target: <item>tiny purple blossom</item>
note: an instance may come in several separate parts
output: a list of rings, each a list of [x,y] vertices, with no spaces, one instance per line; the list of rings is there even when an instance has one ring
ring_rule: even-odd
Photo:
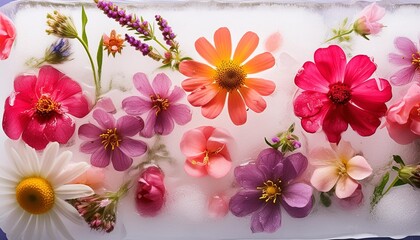
[[[134,37],[130,36],[127,34],[125,34],[125,40],[133,47],[135,47],[135,49],[141,51],[143,55],[144,56],[148,55],[152,50],[152,46],[151,48],[148,44],[143,43],[139,40],[135,39]]]
[[[143,129],[144,126],[143,119],[127,115],[121,117],[116,121],[113,115],[100,108],[93,111],[93,117],[99,125],[97,126],[91,123],[85,124],[79,127],[78,134],[82,140],[88,140],[81,144],[80,151],[84,153],[91,154],[91,163],[93,166],[103,168],[107,166],[112,162],[114,169],[118,171],[125,171],[132,165],[133,161],[132,157],[140,156],[146,152],[147,146],[143,141],[131,139],[131,137],[137,134]]]
[[[277,137],[273,137],[272,140],[273,143],[277,143],[280,142],[280,141],[279,137],[275,136]]]
[[[313,192],[312,187],[304,183],[296,182],[296,179],[306,170],[308,163],[307,158],[300,153],[294,153],[285,158],[280,151],[271,148],[261,151],[256,161],[248,164],[236,167],[234,171],[236,181],[242,188],[230,199],[229,206],[231,212],[238,217],[243,217],[251,214],[251,228],[252,232],[274,232],[281,226],[281,209],[281,205],[291,217],[302,218],[308,215],[313,207],[312,194]]]
[[[390,78],[391,83],[398,86],[407,84],[413,81],[420,83],[420,53],[418,48],[414,42],[409,39],[405,37],[397,37],[394,41],[394,46],[398,49],[399,53],[389,53],[389,62],[399,66],[402,66],[403,68],[393,74]]]
[[[142,136],[147,137],[152,137],[155,133],[161,135],[167,135],[173,131],[174,127],[174,121],[179,125],[184,125],[190,121],[192,117],[192,113],[187,105],[178,103],[178,101],[185,97],[185,92],[180,87],[176,86],[170,92],[171,81],[165,73],[161,73],[156,76],[151,85],[145,73],[136,73],[133,78],[133,82],[136,89],[140,92],[140,96],[131,96],[123,100],[122,107],[127,114],[137,116],[147,113],[144,129],[141,132]]]

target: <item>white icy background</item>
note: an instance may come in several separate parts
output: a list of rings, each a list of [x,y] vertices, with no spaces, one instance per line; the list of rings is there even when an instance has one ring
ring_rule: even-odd
[[[275,134],[286,129],[294,121],[297,125],[296,132],[305,144],[301,151],[307,153],[310,147],[329,146],[323,133],[309,134],[302,131],[299,119],[293,115],[292,98],[297,88],[293,82],[294,76],[305,61],[313,61],[313,54],[316,49],[328,46],[323,43],[332,27],[336,27],[347,16],[351,22],[363,6],[317,5],[240,4],[192,3],[187,2],[162,4],[150,3],[135,6],[130,5],[127,10],[142,16],[151,23],[157,13],[169,21],[185,55],[204,62],[194,48],[194,41],[204,35],[211,43],[216,29],[225,25],[230,29],[234,48],[245,31],[255,31],[260,38],[260,44],[254,55],[264,51],[264,42],[271,33],[280,32],[284,41],[280,49],[272,54],[276,57],[276,66],[255,76],[274,80],[278,89],[270,96],[265,98],[268,104],[267,109],[259,115],[249,110],[247,123],[242,126],[234,126],[229,119],[226,107],[218,118],[211,120],[202,117],[199,108],[193,108],[193,120],[185,126],[176,126],[171,135],[163,137],[165,143],[174,159],[173,163],[161,162],[161,166],[166,174],[167,202],[160,215],[154,218],[140,217],[135,210],[133,190],[119,205],[116,228],[112,234],[104,234],[93,231],[84,223],[80,226],[68,222],[68,227],[78,239],[91,239],[99,237],[105,239],[196,239],[295,238],[302,239],[374,236],[389,236],[400,237],[408,235],[420,234],[418,226],[420,219],[419,205],[420,193],[407,186],[396,188],[384,197],[374,212],[370,213],[369,202],[373,188],[389,163],[393,154],[398,154],[408,161],[418,158],[419,144],[400,146],[390,139],[385,128],[379,129],[372,137],[361,137],[349,130],[343,134],[343,140],[351,141],[354,148],[362,152],[374,169],[374,177],[364,181],[364,204],[356,210],[344,210],[336,206],[326,208],[316,203],[313,211],[307,218],[295,219],[282,212],[282,227],[274,234],[252,234],[250,230],[250,217],[238,218],[230,214],[220,219],[210,219],[207,210],[207,199],[212,195],[221,193],[232,194],[233,173],[219,180],[208,177],[198,178],[189,177],[183,170],[184,158],[178,147],[184,131],[200,126],[207,125],[228,129],[237,142],[231,153],[235,166],[255,158],[260,150],[266,147],[264,137],[270,138]],[[35,71],[24,66],[25,61],[31,57],[41,57],[46,49],[56,38],[45,33],[46,14],[58,9],[64,14],[72,16],[80,34],[81,30],[81,5],[21,4],[16,13],[6,8],[6,13],[12,16],[16,26],[18,36],[9,59],[0,63],[2,87],[0,93],[4,100],[13,89],[13,80],[16,75]],[[388,6],[387,13],[382,21],[386,26],[378,36],[372,36],[370,42],[355,36],[352,43],[352,55],[365,54],[374,58],[379,67],[374,76],[388,79],[398,69],[388,63],[387,54],[395,51],[393,41],[396,36],[406,36],[415,41],[420,30],[419,6]],[[115,59],[104,55],[103,74],[103,86],[105,90],[110,83],[114,89],[129,90],[126,96],[139,94],[131,85],[132,74],[143,71],[151,79],[162,70],[157,69],[160,65],[149,58],[144,57],[130,46],[126,46],[122,55],[117,54]],[[74,60],[56,67],[82,84],[87,94],[92,98],[92,74],[86,54],[77,40],[71,40]],[[91,52],[95,55],[100,37],[115,28],[120,34],[126,31],[90,3],[85,3],[89,20],[87,30]],[[114,191],[123,181],[124,173],[115,172],[111,165],[106,171],[106,185]],[[75,151],[75,161],[89,161],[90,155],[77,153],[80,142],[76,132],[68,149]],[[179,85],[185,77],[177,71],[163,70],[172,80],[174,85]],[[121,116],[121,101],[124,97],[114,91],[110,94]],[[393,87],[394,96],[398,97],[408,87]],[[89,116],[77,121],[78,126],[93,119]],[[8,158],[3,158],[0,166],[7,165]],[[7,138],[1,131],[0,142]],[[4,145],[0,144],[0,152],[5,153]],[[135,158],[135,163],[140,162],[143,158]]]

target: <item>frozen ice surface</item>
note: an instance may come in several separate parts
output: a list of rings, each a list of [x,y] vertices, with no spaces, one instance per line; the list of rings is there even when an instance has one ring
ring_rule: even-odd
[[[316,49],[327,46],[324,42],[331,28],[336,26],[347,16],[351,21],[361,9],[363,4],[284,4],[258,3],[246,1],[226,4],[217,2],[190,2],[183,0],[172,2],[153,1],[149,0],[136,4],[126,1],[122,5],[127,7],[130,12],[138,14],[151,21],[157,13],[167,19],[175,32],[184,54],[200,61],[204,61],[194,49],[194,41],[200,37],[206,37],[211,43],[216,29],[225,25],[231,30],[234,47],[245,32],[254,30],[260,37],[260,43],[254,55],[264,51],[264,41],[272,34],[279,32],[282,38],[281,47],[273,53],[276,60],[275,67],[257,76],[276,81],[277,88],[271,96],[265,98],[268,105],[266,110],[258,115],[249,110],[247,123],[240,127],[233,125],[228,116],[226,106],[218,118],[211,120],[202,117],[199,108],[192,107],[193,120],[185,126],[176,126],[172,134],[162,138],[174,160],[162,162],[167,190],[167,202],[160,215],[153,218],[140,217],[135,210],[132,191],[121,203],[118,212],[117,226],[113,235],[102,234],[90,230],[87,225],[77,226],[68,222],[69,227],[78,239],[91,239],[99,237],[110,239],[212,239],[280,238],[319,239],[349,236],[401,236],[419,234],[420,214],[418,208],[419,192],[409,187],[394,188],[378,205],[374,214],[370,214],[369,199],[377,180],[395,153],[410,161],[414,161],[420,151],[420,143],[403,146],[397,144],[390,139],[385,128],[380,128],[373,136],[364,138],[349,130],[343,134],[343,139],[351,142],[354,148],[363,153],[374,169],[375,177],[364,181],[364,205],[351,211],[344,210],[335,205],[327,209],[317,203],[309,216],[303,219],[290,218],[283,210],[281,228],[274,234],[252,234],[249,228],[250,217],[238,218],[229,214],[223,219],[209,218],[207,207],[209,197],[220,194],[233,194],[233,172],[221,179],[189,177],[183,170],[184,158],[178,146],[183,133],[198,126],[209,125],[227,129],[236,141],[231,153],[234,166],[256,158],[259,151],[265,148],[264,137],[270,138],[275,134],[286,129],[292,122],[296,122],[296,132],[305,144],[302,152],[307,153],[313,147],[328,147],[323,133],[307,134],[299,127],[299,121],[293,114],[292,100],[297,88],[292,80],[305,61],[313,61],[313,54]],[[56,38],[45,34],[46,14],[56,9],[67,15],[71,15],[80,32],[80,5],[77,1],[40,3],[23,1],[1,9],[14,20],[19,35],[9,59],[0,63],[0,71],[3,84],[0,91],[3,100],[13,89],[12,83],[15,76],[21,73],[37,73],[23,64],[31,57],[41,57],[46,49]],[[392,1],[384,1],[388,11],[382,22],[387,26],[380,34],[367,41],[359,37],[353,38],[351,55],[365,54],[373,58],[378,66],[375,77],[389,78],[398,68],[389,64],[387,54],[394,51],[393,41],[396,36],[405,36],[415,40],[420,32],[412,24],[420,22],[419,5],[392,5]],[[122,54],[114,58],[105,56],[103,68],[103,86],[111,86],[113,90],[106,94],[113,99],[120,116],[122,96],[120,91],[127,91],[128,95],[138,95],[137,90],[132,87],[132,75],[137,72],[145,72],[151,81],[157,73],[162,72],[157,63],[126,46]],[[88,60],[80,44],[73,40],[74,60],[55,67],[82,83],[85,93],[92,97],[92,75]],[[124,34],[125,29],[106,17],[89,1],[83,1],[89,19],[87,30],[91,51],[96,52],[97,44],[103,33],[109,34],[112,28]],[[115,172],[112,168],[107,171],[106,186],[115,191],[127,176]],[[76,152],[81,140],[75,135],[67,148],[75,151],[75,159],[89,162],[90,156]],[[185,77],[177,72],[163,70],[178,87]],[[398,86],[393,93],[395,97],[407,88]],[[90,115],[78,120],[78,124],[92,119]],[[1,132],[0,141],[4,141],[7,137]],[[4,146],[0,143],[0,152],[4,152]],[[142,159],[137,157],[134,163],[139,163]],[[154,140],[146,140],[151,145]],[[0,166],[8,165],[5,161]]]

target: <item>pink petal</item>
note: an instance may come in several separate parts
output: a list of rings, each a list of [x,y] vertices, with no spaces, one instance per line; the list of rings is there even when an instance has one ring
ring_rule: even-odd
[[[36,101],[35,98],[36,98],[35,91],[35,86],[37,81],[37,77],[34,75],[20,75],[15,78],[14,83],[14,89],[16,93],[21,94],[23,95],[22,100],[24,99],[30,102],[32,101]]]
[[[405,56],[410,59],[411,59],[412,54],[416,53],[417,52],[417,48],[414,43],[413,41],[406,37],[396,37],[394,41],[394,46]]]
[[[213,99],[211,100],[206,104],[202,106],[201,111],[202,115],[207,118],[212,119],[216,118],[220,114],[224,107],[226,99],[227,93],[226,89],[221,89]]]
[[[149,96],[154,96],[155,94],[155,93],[145,73],[136,73],[133,77],[133,82],[135,87],[144,97],[149,98],[151,97]]]
[[[132,164],[133,163],[133,159],[128,156],[118,148],[115,148],[111,153],[111,159],[114,169],[118,171],[124,171],[128,169]]]
[[[265,50],[269,52],[274,52],[278,50],[281,46],[283,41],[282,34],[281,36],[280,32],[275,32],[269,36],[266,40],[264,46],[265,46]]]
[[[95,109],[92,115],[94,119],[98,122],[99,126],[103,129],[111,129],[115,128],[116,122],[115,124],[115,119],[112,114],[108,113],[102,109],[98,108],[100,109]]]
[[[75,124],[73,120],[68,116],[64,114],[65,115],[60,115],[48,121],[45,126],[44,133],[46,137],[50,142],[54,142],[54,141],[58,142],[62,144],[66,144],[70,138],[71,138],[74,133],[75,129]]]
[[[413,133],[410,128],[410,124],[404,124],[402,125],[397,123],[389,122],[388,122],[386,126],[389,134],[392,139],[396,142],[400,144],[409,144],[411,143],[415,140],[419,138],[419,135]]]
[[[381,122],[378,117],[376,113],[374,112],[367,111],[351,105],[350,104],[348,108],[347,109],[348,114],[347,114],[346,118],[352,129],[362,136],[369,136],[374,134],[376,130],[379,126]]]
[[[235,52],[233,58],[234,61],[239,64],[243,63],[246,59],[248,59],[250,55],[254,52],[257,47],[259,42],[259,38],[258,35],[253,32],[249,31],[242,36],[242,37],[238,43],[237,48],[236,46]]]
[[[264,52],[266,53],[262,53],[255,56],[247,62],[242,66],[244,71],[248,74],[258,73],[263,71],[269,69],[274,66],[275,62],[275,60],[272,54],[268,52]]]
[[[174,121],[170,116],[170,115],[167,111],[163,111],[157,116],[154,128],[156,134],[164,135],[168,135],[169,134],[173,131],[174,127]]]
[[[383,18],[385,14],[385,9],[381,7],[374,2],[364,8],[361,13],[362,16],[366,16],[371,22],[377,21]]]
[[[230,171],[232,164],[232,162],[224,158],[225,157],[219,154],[215,154],[217,155],[212,155],[209,160],[207,168],[208,175],[209,175],[215,178],[220,178],[225,176]]]
[[[187,98],[191,105],[196,106],[202,106],[206,104],[212,100],[217,94],[219,91],[219,87],[215,84],[211,84],[209,85],[200,87],[190,94]]]
[[[228,109],[229,115],[232,121],[235,125],[242,125],[246,122],[247,118],[246,107],[244,102],[241,96],[238,91],[234,90],[229,93],[228,100]]]
[[[106,112],[114,114],[116,113],[116,109],[114,104],[111,98],[107,97],[103,97],[99,99],[96,105],[96,107],[98,107],[104,109]]]
[[[217,30],[214,34],[214,38],[215,48],[220,60],[227,60],[231,58],[232,51],[232,47],[231,36],[229,29],[225,27],[222,27]]]
[[[191,78],[188,78],[184,80],[181,84],[182,87],[185,91],[190,92],[191,92],[197,89],[210,84],[212,83],[212,80],[210,78],[206,77],[195,77]]]
[[[304,183],[294,183],[292,184],[287,186],[287,188],[282,191],[282,197],[283,203],[284,203],[291,207],[301,208],[307,206],[308,202],[312,201],[312,187]]]
[[[185,162],[184,169],[187,174],[193,177],[200,177],[205,176],[207,175],[207,171],[205,166],[195,165],[197,164],[192,164],[190,160],[187,159]]]
[[[410,65],[410,66],[403,68],[392,75],[390,78],[391,83],[397,86],[405,85],[412,81],[416,72],[416,66],[414,65]]]
[[[80,93],[66,99],[60,102],[61,106],[60,110],[64,112],[74,116],[78,118],[81,118],[85,116],[90,112],[89,108],[89,104],[85,96]]]
[[[209,200],[208,207],[209,215],[214,218],[222,218],[222,217],[226,216],[229,210],[228,202],[226,198],[227,197],[215,195],[217,196],[212,196]]]
[[[407,66],[411,65],[412,61],[412,60],[411,56],[410,58],[405,56],[393,53],[390,53],[388,56],[389,62],[394,64],[396,65],[403,66]]]
[[[55,87],[55,91],[52,93],[51,97],[55,99],[56,101],[61,102],[77,94],[81,94],[82,93],[82,89],[79,83],[78,83],[67,76],[62,76],[56,83],[54,87]]]
[[[376,79],[370,79],[358,85],[354,85],[351,90],[352,92],[352,99],[354,99],[363,100],[367,102],[371,102],[384,103],[388,101],[392,98],[392,88],[388,81],[384,79],[377,79],[380,81],[381,89],[379,89],[378,84]]]
[[[410,128],[413,133],[419,136],[417,137],[420,138],[420,120],[412,120],[411,125],[410,123]]]
[[[191,121],[192,117],[192,114],[190,109],[187,105],[183,104],[172,104],[167,111],[167,112],[171,118],[173,118],[178,125],[184,125]]]
[[[45,65],[40,68],[38,76],[38,80],[36,83],[35,89],[39,89],[40,92],[41,90],[41,94],[44,93],[51,93],[55,92],[55,87],[57,83],[60,79],[65,77],[65,75],[58,70],[51,66],[47,65]]]
[[[30,146],[36,149],[37,150],[41,150],[45,148],[49,142],[47,138],[44,134],[44,132],[45,124],[42,124],[34,119],[30,120],[32,121],[29,121],[26,127],[23,131],[22,136],[22,140]]]
[[[358,55],[354,57],[353,57],[348,63],[345,70],[344,83],[345,84],[352,87],[360,84],[370,77],[376,70],[376,66],[373,62],[368,56],[362,55]]]
[[[260,78],[246,78],[245,81],[245,86],[246,86],[257,91],[260,95],[265,96],[271,95],[274,91],[276,87],[275,83],[273,81]]]
[[[346,63],[346,56],[343,50],[339,46],[335,45],[332,45],[326,48],[320,48],[315,51],[314,58],[316,66],[321,74],[330,84],[339,82],[343,82],[344,78]]]
[[[122,107],[125,112],[130,115],[141,115],[146,112],[151,110],[152,106],[152,103],[149,101],[147,101],[137,96],[132,96],[125,98],[122,102]]]
[[[321,93],[315,92],[305,91],[295,99],[293,104],[294,110],[295,115],[302,118],[301,124],[305,131],[312,133],[316,132],[320,128],[325,117],[331,105],[329,100],[326,95]]]
[[[299,70],[295,77],[294,81],[297,86],[304,90],[322,93],[327,93],[329,90],[329,84],[330,84],[321,74],[316,65],[312,62],[305,62],[301,69],[299,69]]]
[[[311,177],[310,181],[312,185],[313,186],[319,191],[323,192],[327,192],[331,190],[335,185],[336,184],[339,177],[337,173],[337,168],[333,165],[329,165],[331,166],[324,167],[320,167],[315,169]]]
[[[119,147],[120,149],[123,153],[124,154],[130,157],[135,157],[143,155],[147,150],[147,145],[143,141],[131,139],[132,138],[123,138]]]
[[[11,99],[8,97],[5,102],[3,120],[2,125],[4,131],[8,137],[15,140],[19,138],[24,130],[31,120],[33,113],[27,111],[33,107],[19,99],[15,99],[12,107],[10,104]]]
[[[200,55],[202,57],[209,63],[214,66],[215,66],[219,63],[220,59],[218,53],[215,48],[216,47],[213,47],[207,39],[203,37],[202,37],[195,41],[195,48]]]
[[[101,142],[103,141],[100,138],[99,139],[95,139],[97,140],[83,142],[80,146],[80,151],[87,154],[92,154],[96,152],[99,148],[104,148],[103,144]]]
[[[109,165],[110,161],[110,152],[105,149],[104,147],[99,147],[101,148],[97,148],[97,149],[91,156],[91,163],[93,166],[103,168]]]
[[[341,106],[336,107],[335,106],[331,107],[328,112],[325,116],[324,120],[322,124],[322,128],[325,133],[327,136],[329,142],[334,143],[338,143],[341,139],[341,133],[347,130],[348,126],[348,118],[346,122],[346,119],[343,115],[347,113],[343,110]],[[347,116],[356,117],[357,115],[348,114]]]
[[[186,94],[185,93],[183,89],[177,86],[175,86],[173,90],[168,97],[169,102],[173,104],[174,103],[178,102],[180,100],[185,97]]]
[[[135,117],[126,115],[121,117],[117,120],[116,127],[118,133],[122,136],[133,136],[139,133],[142,128],[143,130],[144,124],[143,119]]]
[[[349,197],[354,193],[358,186],[358,185],[357,181],[353,180],[353,179],[346,175],[343,175],[338,181],[335,190],[336,196],[341,199]]]
[[[181,73],[188,77],[192,77],[196,78],[197,77],[201,78],[202,77],[211,78],[216,72],[214,69],[207,65],[196,61],[190,60],[185,60],[187,61],[182,61],[179,65],[179,69],[180,73]]]
[[[1,50],[0,56],[0,60],[2,60],[7,59],[9,55],[14,41],[16,36],[16,30],[14,25],[12,21],[7,17],[3,14],[0,14],[0,31],[3,33],[0,37],[1,41],[0,42],[0,52]]]
[[[206,143],[207,141],[205,137],[202,132],[198,129],[194,129],[187,131],[182,137],[180,144],[181,152],[188,158],[198,156],[204,153],[206,149]]]
[[[309,158],[310,164],[316,167],[322,167],[330,165],[333,165],[336,161],[337,157],[334,151],[329,148],[323,148],[319,147],[310,151]],[[340,144],[343,142],[341,140]]]
[[[161,97],[165,98],[169,96],[169,90],[171,86],[171,81],[167,75],[163,73],[158,73],[160,74],[157,74],[152,83],[152,87],[153,87],[155,93],[159,95]]]
[[[157,118],[155,111],[149,111],[148,115],[145,121],[144,127],[141,131],[141,135],[147,138],[148,138],[152,137],[155,133],[155,125]]]
[[[347,163],[347,172],[350,177],[356,180],[361,180],[366,178],[371,175],[373,170],[369,164],[364,157],[357,155],[350,159]]]
[[[257,113],[263,112],[264,111],[266,107],[266,103],[264,99],[254,90],[250,88],[244,87],[243,87],[239,89],[240,93],[241,93],[246,105],[252,110]]]

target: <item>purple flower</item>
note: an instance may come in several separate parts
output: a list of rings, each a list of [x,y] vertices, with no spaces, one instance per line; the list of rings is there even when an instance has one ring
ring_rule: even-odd
[[[313,207],[312,194],[312,187],[304,183],[300,183],[295,181],[305,170],[308,164],[307,158],[300,153],[292,154],[285,158],[281,152],[272,148],[262,150],[255,162],[234,168],[235,179],[242,188],[230,199],[229,207],[231,212],[236,216],[241,217],[246,216],[252,213],[251,220],[251,228],[252,232],[274,232],[281,226],[281,204],[289,215],[296,218],[302,218],[308,215]]]
[[[110,161],[111,161],[115,170],[120,171],[126,170],[131,166],[133,161],[132,157],[136,157],[145,153],[147,149],[147,145],[142,141],[130,138],[140,132],[144,126],[143,119],[127,115],[121,117],[117,120],[109,113],[102,109],[96,109],[93,113],[93,118],[95,119],[99,126],[90,123],[80,126],[78,133],[80,138],[87,141],[83,142],[80,147],[80,151],[84,153],[91,154],[91,163],[93,166],[103,168],[109,165]]]
[[[414,80],[420,83],[420,54],[419,50],[414,42],[409,39],[405,37],[397,37],[394,41],[395,47],[399,50],[399,54],[393,53],[389,53],[389,62],[399,66],[404,67],[398,71],[390,77],[390,81],[395,85],[405,85]]]
[[[141,51],[143,55],[144,56],[148,55],[152,50],[153,48],[146,44],[141,42],[141,41],[134,38],[135,37],[130,36],[127,34],[125,34],[125,40],[133,47],[135,47],[135,49]]]
[[[176,103],[180,100],[185,97],[185,93],[181,88],[176,85],[172,91],[169,90],[171,86],[171,80],[163,73],[158,74],[154,79],[151,85],[147,77],[144,73],[136,73],[133,78],[134,85],[140,93],[140,96],[133,96],[123,99],[122,106],[128,115],[141,115],[147,112],[147,117],[145,122],[145,126],[141,133],[144,137],[152,137],[154,133],[162,135],[167,135],[173,131],[174,125],[174,120],[178,125],[183,125],[190,122],[192,115],[188,105]]]

